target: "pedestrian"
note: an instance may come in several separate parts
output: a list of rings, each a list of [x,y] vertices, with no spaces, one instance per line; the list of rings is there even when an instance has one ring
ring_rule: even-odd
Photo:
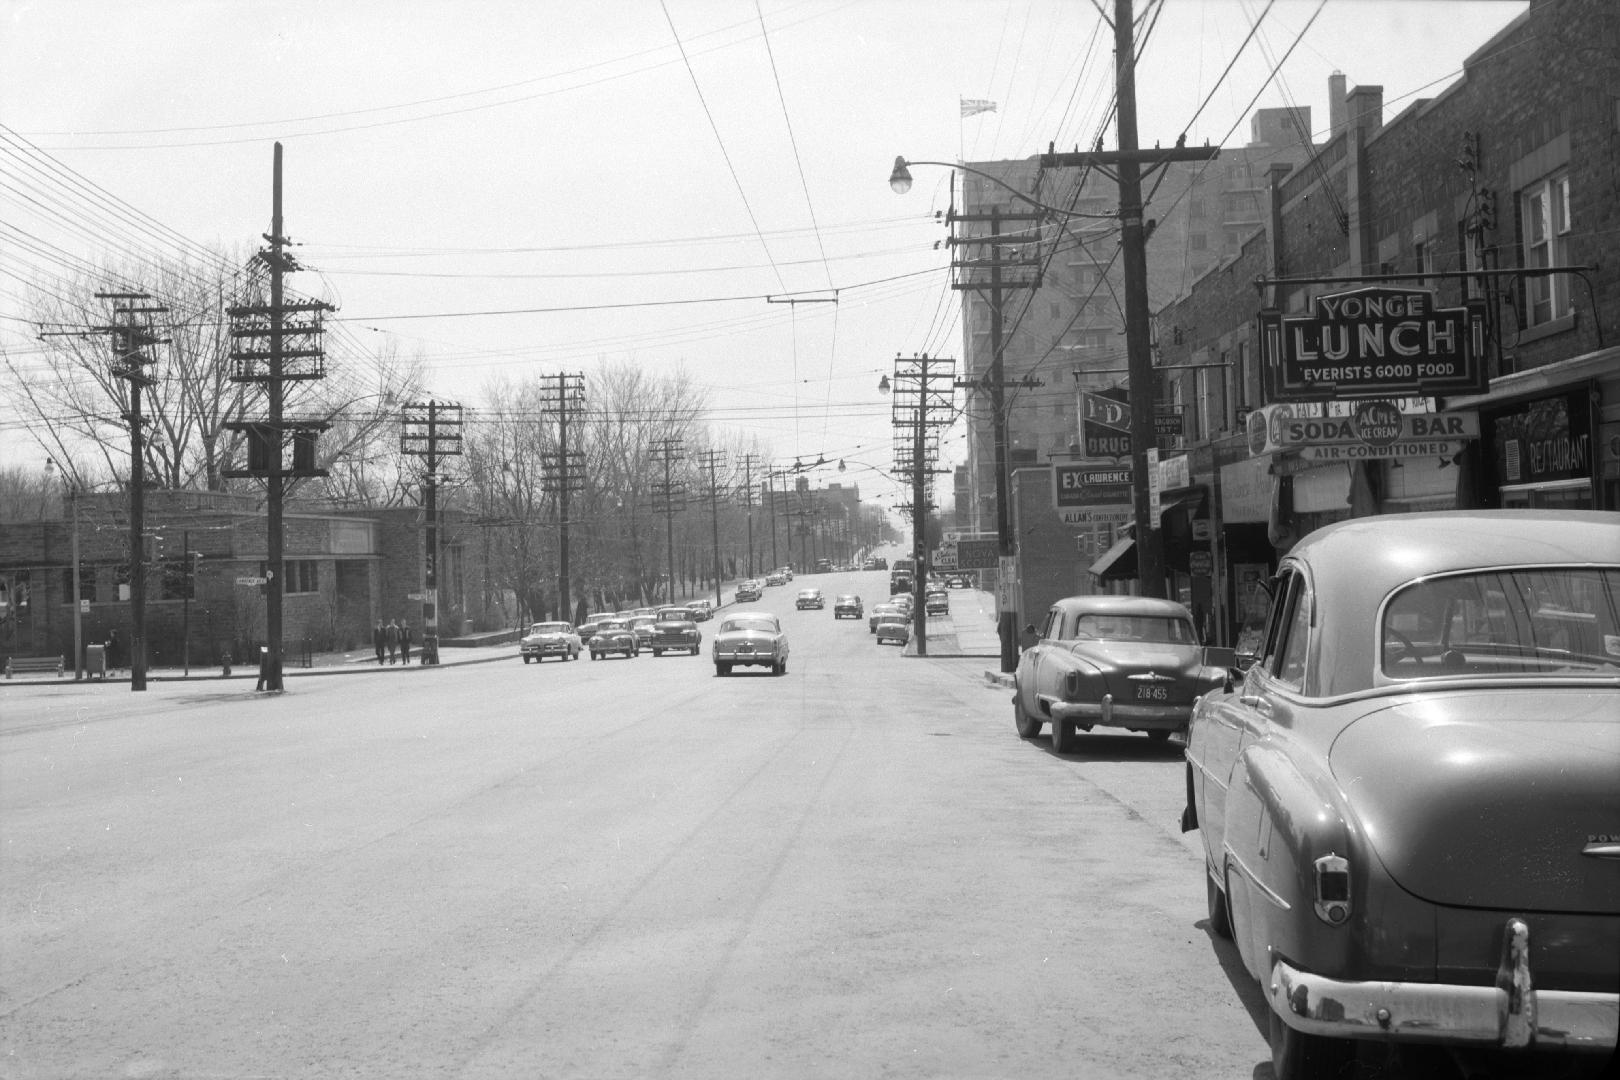
[[[386,645],[388,656],[389,665],[396,663],[399,638],[399,628],[396,621],[390,620],[385,630]]]
[[[412,640],[411,631],[408,620],[402,620],[399,637],[403,664],[408,666],[410,662],[411,644]]]
[[[105,665],[109,673],[115,670],[118,666],[117,659],[120,644],[116,629],[109,629],[104,650],[105,655],[104,659]]]
[[[381,666],[383,664],[386,644],[386,637],[383,623],[379,620],[376,624],[373,635],[373,640],[377,664]]]

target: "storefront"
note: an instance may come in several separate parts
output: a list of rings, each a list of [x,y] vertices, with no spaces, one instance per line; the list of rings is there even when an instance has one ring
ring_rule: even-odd
[[[1487,393],[1449,402],[1453,407],[1479,410],[1482,436],[1473,459],[1472,501],[1484,507],[1620,510],[1620,348],[1611,348],[1492,380]]]

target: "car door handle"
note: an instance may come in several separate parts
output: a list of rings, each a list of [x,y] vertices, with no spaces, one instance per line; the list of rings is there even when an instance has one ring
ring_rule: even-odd
[[[1268,699],[1255,695],[1243,695],[1239,700],[1243,706],[1250,708],[1263,717],[1269,719],[1272,713],[1272,705]]]

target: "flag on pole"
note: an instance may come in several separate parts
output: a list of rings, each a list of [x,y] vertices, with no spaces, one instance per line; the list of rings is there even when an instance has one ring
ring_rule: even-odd
[[[973,99],[961,98],[960,102],[961,116],[965,118],[982,113],[996,111],[997,105],[994,101],[983,99]]]

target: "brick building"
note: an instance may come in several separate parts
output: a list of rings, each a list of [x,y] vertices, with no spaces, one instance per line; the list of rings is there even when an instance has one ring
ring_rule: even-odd
[[[1266,170],[1267,213],[1264,225],[1157,314],[1158,360],[1166,369],[1162,396],[1187,408],[1184,438],[1166,455],[1179,456],[1186,487],[1166,492],[1169,498],[1193,496],[1209,540],[1165,536],[1172,595],[1215,609],[1222,632],[1234,635],[1245,614],[1244,583],[1269,570],[1299,535],[1330,521],[1361,514],[1474,506],[1620,507],[1620,264],[1605,256],[1620,223],[1620,10],[1608,0],[1539,0],[1467,59],[1462,76],[1433,99],[1411,101],[1386,123],[1381,87],[1334,88],[1332,137],[1300,168],[1277,162]],[[1279,408],[1301,416],[1349,416],[1360,396],[1279,405],[1268,398],[1259,349],[1259,312],[1306,313],[1319,298],[1372,284],[1431,294],[1438,309],[1476,304],[1482,314],[1486,392],[1414,397],[1396,403],[1405,413],[1460,415],[1477,434],[1439,453],[1344,463],[1269,445],[1262,436]]]
[[[227,650],[240,659],[265,638],[265,611],[261,588],[237,581],[266,575],[266,522],[262,500],[252,495],[154,490],[146,498],[145,531],[147,659],[152,666],[216,664]],[[290,502],[284,516],[284,638],[289,659],[306,650],[347,650],[368,645],[376,621],[407,620],[421,639],[422,603],[409,595],[421,590],[423,532],[419,508],[328,509]],[[81,633],[84,643],[106,642],[113,630],[125,644],[130,640],[130,532],[126,496],[117,493],[80,495],[46,520],[0,523],[0,578],[8,603],[0,607],[0,655],[72,655],[74,638],[72,596],[74,538],[77,533]],[[457,634],[463,620],[476,617],[477,597],[466,597],[468,577],[478,575],[477,549],[464,543],[450,513],[442,542],[440,634]]]

